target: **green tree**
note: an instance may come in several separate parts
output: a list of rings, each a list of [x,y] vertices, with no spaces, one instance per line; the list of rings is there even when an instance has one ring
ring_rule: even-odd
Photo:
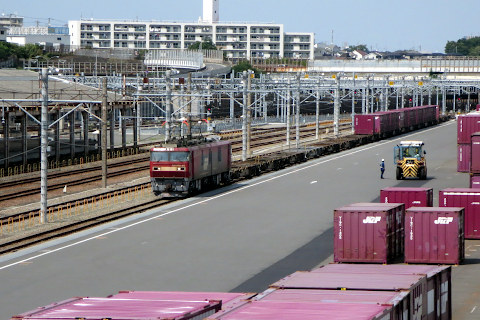
[[[235,73],[241,73],[244,71],[251,70],[256,74],[260,73],[260,71],[252,66],[250,62],[247,60],[243,60],[238,63],[232,68]]]
[[[360,50],[368,53],[369,51],[366,45],[364,44],[359,44],[361,45],[351,46],[349,47],[349,51],[351,51]]]
[[[456,41],[448,41],[445,47],[445,53],[450,54],[458,54],[466,56],[479,56],[480,52],[478,48],[480,45],[480,37],[474,37],[467,39],[463,38]]]
[[[217,47],[213,44],[211,40],[207,40],[202,42],[197,42],[189,46],[188,49],[192,50],[196,50],[200,49],[200,43],[202,46],[202,50],[217,50]]]

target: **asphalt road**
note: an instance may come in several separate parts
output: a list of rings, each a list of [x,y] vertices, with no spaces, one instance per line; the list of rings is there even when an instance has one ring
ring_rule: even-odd
[[[446,124],[350,150],[319,159],[206,194],[178,202],[170,207],[152,211],[136,217],[126,219],[73,236],[9,255],[0,257],[0,319],[74,296],[105,296],[121,290],[192,291],[227,291],[258,292],[282,277],[298,270],[306,270],[332,261],[333,245],[333,210],[337,207],[356,202],[378,202],[380,188],[391,186],[425,186],[434,188],[434,204],[438,204],[438,190],[449,187],[468,187],[468,174],[456,173],[456,123],[452,121]],[[467,241],[467,263],[454,268],[453,285],[454,319],[480,319],[480,280],[478,276],[480,259],[480,242]],[[425,181],[396,181],[393,161],[393,146],[401,140],[424,140],[426,144],[429,178]],[[386,179],[380,180],[379,162],[383,157],[386,162]]]

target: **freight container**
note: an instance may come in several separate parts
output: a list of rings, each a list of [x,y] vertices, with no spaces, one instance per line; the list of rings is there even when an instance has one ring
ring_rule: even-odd
[[[52,319],[73,320],[77,319],[88,320],[102,320],[106,319],[113,320],[149,320],[154,319],[163,320],[198,320],[203,319],[221,310],[221,301],[180,301],[158,300],[124,299],[102,298],[81,298],[77,297],[44,307],[12,317],[11,319],[38,320]]]
[[[348,206],[351,207],[370,207],[381,208],[384,210],[395,210],[395,220],[396,226],[393,226],[395,234],[394,239],[395,237],[394,243],[395,241],[394,248],[394,255],[397,257],[403,257],[404,253],[404,225],[405,207],[405,203],[355,203]]]
[[[447,188],[449,189],[440,190],[439,195],[439,207],[461,207],[465,208],[464,213],[464,230],[466,239],[480,239],[480,190],[473,188]]]
[[[413,206],[422,207],[429,207],[433,206],[433,188],[411,187],[388,187],[380,190],[380,201],[383,203],[405,203],[405,210]]]
[[[413,207],[406,210],[405,251],[405,263],[460,264],[464,257],[464,209],[452,207],[451,208],[439,207]]]
[[[409,292],[383,291],[339,290],[320,290],[298,289],[276,289],[270,288],[254,297],[255,300],[268,301],[303,302],[326,303],[350,303],[375,304],[392,307],[394,317],[390,320],[413,319],[413,315],[410,313],[409,298]]]
[[[162,300],[177,301],[221,301],[222,305],[222,309],[226,309],[238,306],[247,302],[248,299],[255,295],[254,293],[233,293],[211,292],[169,292],[147,291],[121,291],[117,294],[109,296],[109,298],[120,299]]]
[[[346,206],[334,210],[334,262],[360,262],[387,263],[396,258],[399,253],[396,249],[396,243],[397,229],[396,216],[397,212],[395,208],[378,207],[372,206]]]
[[[470,172],[476,174],[480,174],[480,132],[477,132],[472,135],[471,140],[471,147],[470,166]]]
[[[470,174],[470,188],[480,188],[480,174],[476,175],[477,174]]]
[[[355,134],[366,134],[371,135],[377,133],[377,131],[375,131],[380,129],[380,118],[378,117],[374,114],[366,114],[364,115],[355,115],[354,122],[355,120],[355,124],[354,126],[355,130]]]
[[[388,306],[377,305],[373,304],[333,303],[326,303],[271,301],[253,301],[241,307],[227,312],[223,311],[207,318],[206,320],[281,320],[314,320],[331,319],[344,320],[348,319],[363,320],[384,320],[393,318],[392,309]]]
[[[470,172],[471,149],[471,144],[458,144],[457,147],[457,171],[460,172]]]
[[[471,144],[471,138],[472,134],[476,132],[480,132],[480,113],[476,112],[458,116],[457,121],[457,144]]]
[[[451,319],[452,315],[451,266],[417,265],[386,265],[364,264],[329,264],[313,270],[310,272],[327,272],[344,273],[367,274],[410,274],[425,275],[427,279],[427,320],[437,319],[444,320]]]
[[[422,319],[426,317],[427,285],[425,275],[397,274],[370,274],[366,275],[349,273],[326,272],[296,272],[274,283],[269,287],[280,289],[340,290],[383,291],[396,291],[400,292],[405,291],[410,293],[409,298],[409,307],[413,315],[412,319]]]

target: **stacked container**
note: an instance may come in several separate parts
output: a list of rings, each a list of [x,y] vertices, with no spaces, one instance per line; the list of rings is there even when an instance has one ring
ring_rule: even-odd
[[[206,320],[271,320],[275,319],[290,320],[308,320],[331,319],[377,320],[394,319],[391,307],[373,304],[349,303],[325,303],[303,302],[269,301],[253,301],[241,307],[227,312],[221,312],[207,318]]]
[[[476,112],[458,116],[457,121],[457,131],[458,155],[457,160],[458,166],[457,170],[460,172],[469,172],[470,168],[471,154],[471,140],[472,134],[480,131],[480,113]]]
[[[345,273],[368,274],[408,274],[425,275],[427,280],[427,320],[441,319],[452,319],[452,301],[451,266],[413,265],[383,265],[361,264],[356,265],[348,264],[330,264],[311,271],[313,272],[326,272]],[[395,309],[399,309],[397,306]]]
[[[403,210],[404,204],[365,204],[355,204],[339,208],[334,211],[334,262],[356,262],[387,263],[402,255],[402,246],[398,244],[400,238],[402,233],[402,220],[397,217],[403,214],[398,212]]]
[[[461,207],[465,208],[464,213],[464,223],[465,239],[480,239],[480,190],[476,188],[447,188],[449,189],[440,190],[439,195],[439,205],[442,207]]]
[[[413,207],[406,210],[405,223],[406,227],[405,234],[405,263],[446,264],[460,264],[464,257],[465,244],[464,243],[464,209],[455,207],[448,208],[442,207]]]
[[[160,300],[138,299],[93,298],[74,298],[53,304],[13,317],[11,319],[34,320],[56,319],[69,320],[81,319],[86,320],[100,320],[104,319],[115,320],[124,320],[131,319],[142,320],[159,319],[178,320],[203,319],[221,310],[222,305],[221,301],[198,301]]]
[[[295,289],[324,290],[361,291],[387,291],[404,292],[408,293],[408,300],[409,318],[405,315],[404,319],[424,319],[427,314],[427,291],[426,293],[427,285],[425,275],[409,274],[373,273],[367,275],[363,273],[354,273],[332,272],[320,268],[312,272],[297,272],[280,280],[270,286],[271,288],[278,289]],[[358,319],[354,317],[351,319]]]
[[[471,162],[470,169],[470,188],[480,188],[480,132],[475,132],[477,133],[472,134],[471,141],[471,155],[470,164]]]
[[[411,187],[389,187],[381,189],[380,196],[380,201],[383,203],[405,203],[405,209],[407,209],[414,206],[419,207],[429,207],[433,206],[433,188]]]

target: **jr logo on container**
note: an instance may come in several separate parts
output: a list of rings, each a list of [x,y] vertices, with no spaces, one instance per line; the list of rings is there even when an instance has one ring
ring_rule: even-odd
[[[381,221],[381,217],[369,216],[367,216],[363,221],[364,224],[375,224]]]
[[[447,225],[452,222],[453,222],[453,217],[438,217],[438,219],[433,222],[438,225],[439,224],[443,224]]]

